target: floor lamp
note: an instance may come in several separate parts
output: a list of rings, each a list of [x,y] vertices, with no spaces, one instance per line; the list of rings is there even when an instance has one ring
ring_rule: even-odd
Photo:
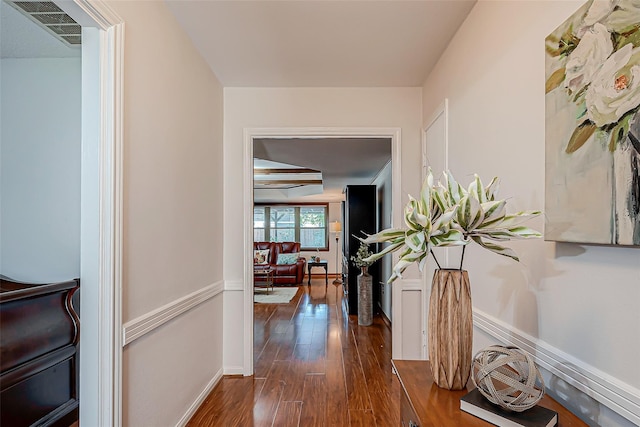
[[[338,242],[339,242],[339,238],[341,231],[341,223],[337,220],[330,223],[330,232],[335,234],[336,244],[336,279],[332,282],[334,285],[338,285],[342,284],[341,275],[341,266],[339,263],[339,251],[340,253]]]

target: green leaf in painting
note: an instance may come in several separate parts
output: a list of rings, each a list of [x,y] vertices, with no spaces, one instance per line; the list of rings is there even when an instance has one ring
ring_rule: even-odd
[[[574,131],[565,150],[567,154],[571,154],[580,148],[593,134],[596,131],[597,127],[593,122],[587,120],[578,126]]]
[[[546,44],[545,49],[548,54],[553,57],[564,55],[569,55],[576,47],[580,41],[580,39],[574,35],[573,29],[573,25],[569,25],[559,40],[555,36],[551,35],[546,38]]]
[[[564,80],[566,75],[566,69],[563,67],[553,72],[549,78],[547,79],[546,84],[545,93],[548,93],[560,86]]]
[[[616,50],[620,49],[627,44],[631,44],[635,47],[640,47],[640,27],[635,26],[629,31],[619,35],[615,41]]]
[[[615,127],[612,132],[611,131],[608,147],[609,152],[614,152],[617,145],[620,140],[621,140],[620,135],[620,129],[617,127]]]
[[[586,104],[584,97],[580,100],[577,99],[573,101],[577,104],[576,115],[576,121],[578,121],[581,119],[585,118],[587,114],[587,109]]]
[[[626,138],[629,131],[630,121],[637,111],[636,109],[627,114],[621,118],[611,130],[611,135],[608,148],[612,153],[616,148],[619,142],[623,141]]]

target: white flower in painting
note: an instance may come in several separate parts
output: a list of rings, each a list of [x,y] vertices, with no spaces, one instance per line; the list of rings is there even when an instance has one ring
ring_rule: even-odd
[[[617,122],[624,114],[640,105],[640,47],[634,49],[631,44],[627,44],[610,56],[593,78],[591,84],[587,89],[585,98],[587,109],[587,114],[590,120],[600,127],[608,124]]]
[[[616,5],[617,0],[594,0],[590,6],[583,20],[584,24],[589,26],[593,25],[609,15],[613,10]]]
[[[577,46],[569,56],[566,67],[565,87],[570,89],[573,92],[577,92],[590,83],[595,74],[613,51],[613,45],[610,34],[604,25],[596,23],[591,29],[587,30]]]
[[[616,32],[621,33],[628,31],[636,25],[640,25],[640,0],[619,0],[616,9],[603,21],[608,28]]]

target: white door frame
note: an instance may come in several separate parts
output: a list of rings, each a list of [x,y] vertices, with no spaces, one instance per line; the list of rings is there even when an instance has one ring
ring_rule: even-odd
[[[112,426],[119,427],[122,422],[122,371],[121,367],[122,351],[121,289],[122,269],[122,195],[123,90],[124,22],[101,0],[56,0],[57,4],[83,27],[82,66],[82,86],[81,237],[80,279],[81,283],[80,373],[80,425],[105,427]]]
[[[390,138],[392,142],[392,225],[397,226],[402,222],[401,210],[393,207],[400,206],[401,194],[401,128],[359,128],[324,127],[320,128],[244,128],[243,165],[244,211],[244,308],[244,339],[243,343],[244,359],[244,375],[253,375],[253,218],[253,139],[258,138],[336,138],[340,137],[351,138]],[[401,317],[400,300],[395,298],[398,293],[394,292],[392,300],[392,348],[394,355],[402,348]]]
[[[423,130],[422,135],[421,153],[422,153],[421,169],[422,181],[426,178],[429,167],[435,168],[434,172],[436,180],[440,178],[440,173],[449,169],[448,158],[449,160],[449,111],[448,98],[445,98],[441,104],[437,106]],[[423,331],[422,354],[423,359],[428,359],[428,347],[426,326],[428,317],[428,306],[429,296],[431,292],[431,282],[435,269],[435,263],[430,258],[422,273],[422,287],[424,296],[422,299],[422,325],[426,325]],[[434,252],[438,253],[438,256],[445,255],[440,261],[447,269],[449,265],[449,248],[433,248]],[[436,154],[429,155],[429,151]],[[429,133],[433,130],[434,134]]]

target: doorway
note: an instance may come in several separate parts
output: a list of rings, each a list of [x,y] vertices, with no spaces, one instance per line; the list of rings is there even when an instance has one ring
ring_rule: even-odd
[[[400,129],[396,128],[321,128],[275,128],[271,129],[245,129],[244,151],[245,155],[244,169],[245,175],[245,183],[253,183],[254,141],[262,139],[272,139],[309,140],[313,143],[319,143],[320,139],[343,138],[388,138],[391,142],[391,182],[391,206],[399,206],[401,184],[400,155]],[[245,259],[244,280],[245,285],[244,314],[244,338],[243,342],[244,354],[244,375],[252,375],[254,371],[253,362],[253,269],[248,267],[253,264],[253,212],[254,196],[253,185],[245,185],[244,198]],[[392,224],[399,224],[401,212],[391,210]],[[400,322],[392,322],[393,340],[392,346],[396,344],[396,329],[401,326]],[[391,297],[391,306],[393,311],[393,301],[398,299]]]

